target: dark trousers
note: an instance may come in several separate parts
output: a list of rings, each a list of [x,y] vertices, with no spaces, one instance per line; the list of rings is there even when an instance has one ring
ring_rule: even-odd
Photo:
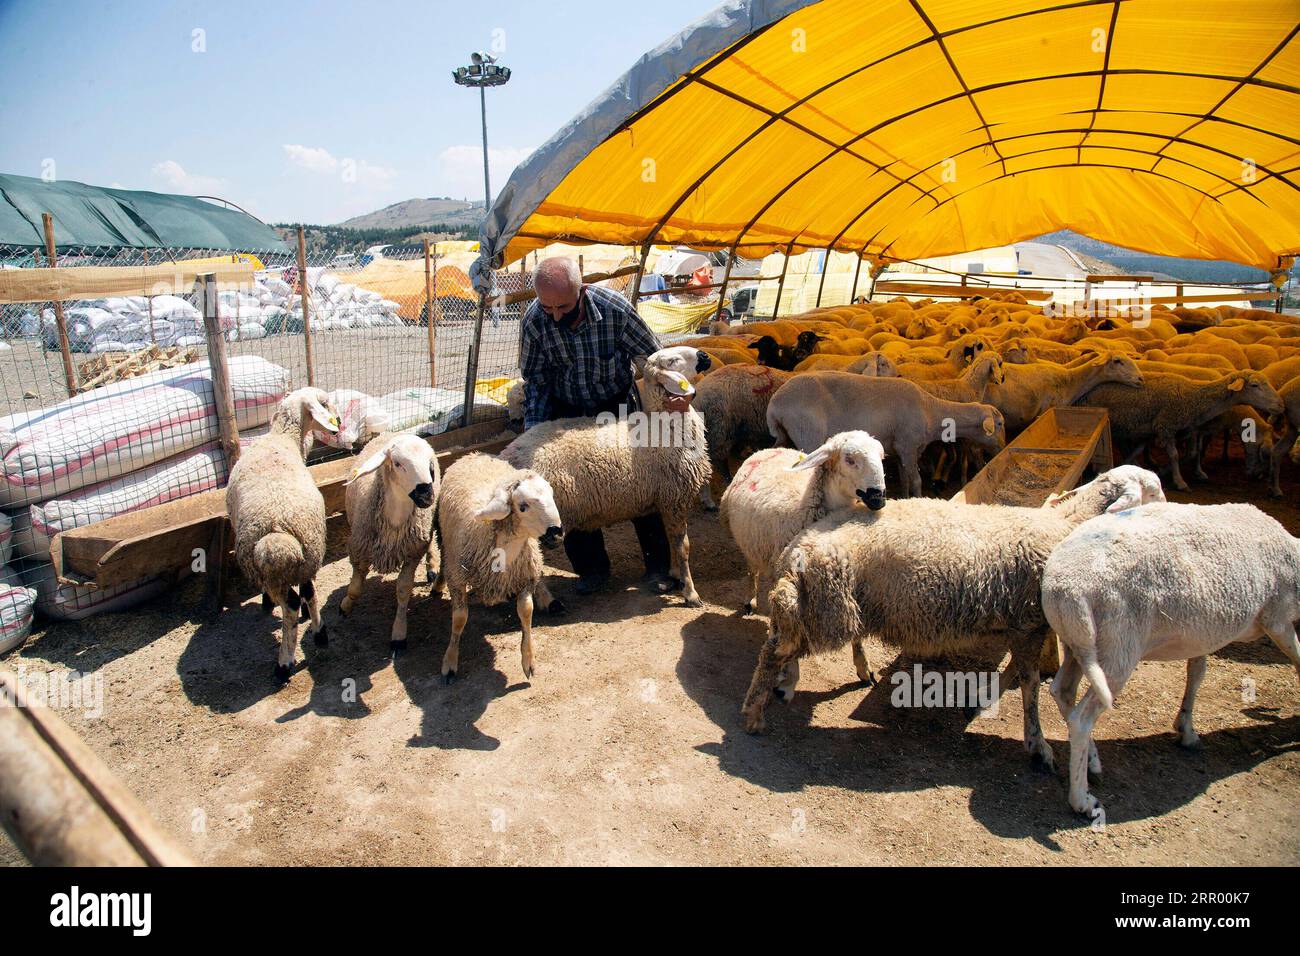
[[[564,534],[564,549],[576,574],[580,577],[610,574],[610,562],[601,529],[591,531],[571,530]],[[670,567],[669,547],[661,515],[657,511],[632,520],[647,573],[653,575],[667,575]],[[553,397],[550,418],[593,417],[605,412],[617,414],[620,405],[626,405],[630,411],[639,407],[635,385],[628,395],[598,403],[588,408],[579,408]]]

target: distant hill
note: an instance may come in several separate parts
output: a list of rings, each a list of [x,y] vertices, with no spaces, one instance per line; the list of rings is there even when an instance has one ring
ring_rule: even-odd
[[[444,197],[409,199],[370,213],[351,218],[335,225],[350,229],[395,229],[424,226],[434,224],[458,227],[472,226],[476,229],[481,223],[484,215],[482,201],[456,200]]]
[[[1040,237],[1034,241],[1061,245],[1077,253],[1099,259],[1116,266],[1120,272],[1170,278],[1192,283],[1267,281],[1269,275],[1262,270],[1231,262],[1168,257],[1139,252],[1099,241],[1067,230],[1061,230]]]
[[[370,227],[356,228],[331,225],[302,224],[308,254],[313,260],[325,254],[358,253],[373,245],[403,245],[416,244],[426,238],[432,241],[455,239],[477,240],[478,236],[478,224],[466,226],[443,223],[431,223],[393,228]],[[272,223],[272,228],[293,248],[296,242],[297,223]]]

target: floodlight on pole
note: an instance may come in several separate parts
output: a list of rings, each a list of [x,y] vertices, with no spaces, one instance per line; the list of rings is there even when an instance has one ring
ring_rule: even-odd
[[[491,203],[488,144],[487,140],[485,88],[503,85],[510,80],[511,70],[507,67],[497,65],[495,57],[486,53],[476,52],[471,54],[471,65],[459,67],[452,71],[453,80],[458,85],[479,89],[480,95],[485,191],[485,218]]]

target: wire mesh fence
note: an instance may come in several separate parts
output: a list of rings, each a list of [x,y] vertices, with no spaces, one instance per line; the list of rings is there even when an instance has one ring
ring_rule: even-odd
[[[0,651],[31,625],[33,608],[52,617],[75,619],[150,596],[166,584],[153,579],[118,588],[96,590],[58,584],[48,553],[55,533],[224,486],[226,477],[208,349],[219,344],[227,356],[235,420],[242,444],[264,434],[282,396],[309,383],[331,393],[344,423],[335,447],[317,448],[310,462],[347,454],[379,430],[416,430],[432,435],[462,424],[471,348],[478,327],[478,302],[467,272],[477,253],[401,248],[376,258],[316,252],[217,253],[200,249],[59,249],[53,277],[41,250],[0,246],[0,267],[27,282],[69,281],[77,295],[0,304]],[[487,308],[481,325],[471,420],[505,419],[507,386],[519,373],[519,324],[527,301]],[[497,273],[497,296],[530,288],[530,274],[518,268]],[[216,275],[216,302],[207,305],[194,277]]]

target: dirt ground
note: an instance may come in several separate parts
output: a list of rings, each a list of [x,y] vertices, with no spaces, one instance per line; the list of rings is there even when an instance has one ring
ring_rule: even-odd
[[[1019,691],[1005,695],[997,716],[967,720],[956,710],[895,709],[887,680],[870,691],[857,682],[848,653],[806,662],[794,702],[770,705],[768,735],[747,736],[738,712],[766,625],[734,611],[747,596],[741,561],[713,515],[696,514],[691,527],[693,576],[707,607],[695,610],[636,588],[635,539],[626,526],[607,534],[618,580],[612,590],[584,601],[571,595],[572,575],[559,551],[547,557],[570,613],[562,619],[537,618],[537,673],[523,679],[514,610],[473,608],[461,649],[461,680],[445,687],[438,670],[449,632],[449,605],[420,585],[410,613],[411,650],[392,664],[387,655],[394,582],[374,580],[350,620],[336,613],[349,576],[342,528],[334,528],[331,561],[318,580],[332,639],[328,648],[305,647],[290,685],[277,691],[270,680],[278,625],[260,614],[254,594],[212,620],[200,616],[201,579],[135,612],[48,627],[3,663],[30,672],[69,668],[103,676],[106,711],[95,720],[69,710],[63,715],[200,862],[230,864],[1141,864],[1246,865],[1300,863],[1300,705],[1295,672],[1268,642],[1233,646],[1213,658],[1196,707],[1203,750],[1184,753],[1170,732],[1185,676],[1180,663],[1144,663],[1097,728],[1108,826],[1095,832],[1069,812],[1062,777],[1033,772],[1022,747]],[[1280,504],[1238,479],[1236,465],[1210,467],[1215,484],[1171,500],[1251,500],[1300,532],[1295,484]],[[1045,693],[1041,715],[1061,768],[1067,763],[1066,728]],[[879,674],[912,665],[870,642],[867,656]],[[0,862],[22,862],[13,847],[3,846]],[[1243,702],[1246,679],[1255,684],[1255,701]]]

